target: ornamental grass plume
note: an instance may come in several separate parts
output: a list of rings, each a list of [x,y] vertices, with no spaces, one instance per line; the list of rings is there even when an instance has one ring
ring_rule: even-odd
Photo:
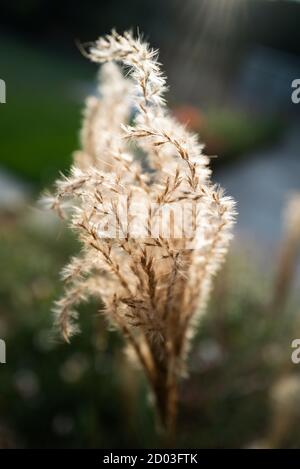
[[[277,271],[274,288],[274,292],[271,305],[271,312],[274,314],[281,314],[287,302],[297,268],[297,264],[300,252],[300,193],[294,193],[289,196],[284,212],[284,228],[283,239],[281,245],[280,253]]]
[[[199,317],[204,313],[214,277],[225,257],[232,234],[232,228],[235,217],[234,201],[210,180],[209,160],[202,152],[203,148],[196,135],[191,134],[170,115],[165,103],[166,80],[157,61],[157,52],[128,32],[121,36],[114,31],[93,44],[86,53],[92,61],[101,64],[99,96],[87,98],[81,134],[81,150],[75,153],[70,175],[57,181],[55,194],[48,198],[52,208],[69,221],[72,229],[77,233],[83,249],[63,270],[62,275],[65,285],[64,296],[55,304],[56,321],[66,341],[76,332],[76,306],[91,296],[98,298],[103,306],[101,310],[110,324],[120,331],[126,343],[130,358],[140,363],[148,379],[162,426],[171,433],[175,427],[177,407],[177,391],[179,378],[184,375],[187,352]]]

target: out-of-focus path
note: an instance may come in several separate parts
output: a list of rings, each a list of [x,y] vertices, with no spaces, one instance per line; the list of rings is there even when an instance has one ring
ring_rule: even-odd
[[[300,122],[295,122],[276,145],[262,151],[250,154],[244,158],[242,162],[234,166],[219,171],[216,176],[216,180],[225,188],[227,193],[237,200],[239,213],[236,228],[237,235],[254,242],[259,241],[264,245],[273,245],[279,241],[282,234],[282,212],[289,195],[293,192],[300,191]]]

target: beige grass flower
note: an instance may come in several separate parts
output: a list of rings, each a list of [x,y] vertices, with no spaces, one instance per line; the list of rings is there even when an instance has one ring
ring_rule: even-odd
[[[234,201],[210,181],[209,159],[202,152],[203,148],[196,135],[191,134],[170,115],[165,103],[166,80],[161,71],[156,52],[129,33],[122,35],[113,33],[98,40],[90,49],[88,55],[93,62],[103,64],[100,76],[99,97],[88,98],[81,133],[82,149],[75,153],[70,175],[56,182],[56,190],[51,203],[61,216],[68,217],[82,244],[82,250],[63,271],[62,275],[66,285],[65,294],[56,304],[56,319],[66,341],[76,330],[76,306],[90,296],[98,297],[104,305],[103,311],[108,321],[120,331],[134,356],[144,369],[156,400],[156,405],[162,424],[171,431],[175,426],[177,403],[177,384],[185,369],[186,353],[198,319],[205,310],[213,279],[226,255],[235,217]]]

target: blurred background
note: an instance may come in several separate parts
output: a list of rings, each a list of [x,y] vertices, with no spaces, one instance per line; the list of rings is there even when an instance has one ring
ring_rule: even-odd
[[[67,346],[52,334],[51,306],[61,291],[59,272],[70,256],[78,250],[78,244],[67,229],[55,217],[38,209],[36,202],[41,191],[52,184],[58,173],[69,168],[72,153],[79,145],[78,137],[84,98],[95,90],[96,67],[82,56],[76,43],[92,41],[114,27],[120,32],[129,28],[142,33],[152,46],[160,49],[160,60],[169,79],[168,99],[173,113],[199,135],[212,159],[214,177],[238,202],[239,214],[235,239],[227,262],[217,279],[207,315],[202,323],[190,357],[190,377],[182,383],[180,423],[177,445],[183,447],[300,447],[300,366],[291,362],[291,340],[300,337],[299,273],[300,215],[300,105],[291,103],[292,81],[300,77],[300,2],[285,0],[122,0],[73,2],[66,0],[12,0],[1,4],[0,29],[0,78],[6,81],[6,104],[0,104],[0,336],[7,344],[7,364],[0,364],[0,447],[94,447],[109,448],[158,446],[146,385],[141,375],[127,364],[118,335],[108,331],[94,304],[82,308],[81,321],[83,333]]]

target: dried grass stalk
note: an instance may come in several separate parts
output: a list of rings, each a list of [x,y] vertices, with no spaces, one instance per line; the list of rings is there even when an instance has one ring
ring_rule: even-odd
[[[271,312],[274,314],[281,314],[287,302],[295,275],[300,251],[300,193],[294,193],[289,198],[284,211],[284,234],[281,246],[277,271],[274,288],[274,292],[271,305]]]
[[[210,181],[209,159],[201,152],[203,148],[196,135],[191,134],[169,114],[165,102],[166,80],[161,71],[156,52],[127,32],[123,35],[113,34],[99,39],[89,50],[88,55],[92,61],[103,64],[100,76],[99,96],[87,99],[81,135],[82,149],[74,154],[74,163],[68,176],[57,181],[55,194],[47,200],[61,216],[69,219],[82,244],[82,251],[63,271],[62,275],[66,285],[65,295],[55,304],[56,320],[66,341],[78,330],[75,322],[77,305],[92,295],[101,299],[105,306],[103,311],[108,321],[122,333],[129,349],[129,355],[140,363],[146,374],[153,392],[161,422],[169,432],[174,431],[177,411],[177,383],[185,371],[186,354],[198,320],[205,310],[214,277],[226,255],[235,217],[234,201]],[[168,214],[160,231],[161,216],[166,210]],[[182,215],[186,221],[182,227]]]

